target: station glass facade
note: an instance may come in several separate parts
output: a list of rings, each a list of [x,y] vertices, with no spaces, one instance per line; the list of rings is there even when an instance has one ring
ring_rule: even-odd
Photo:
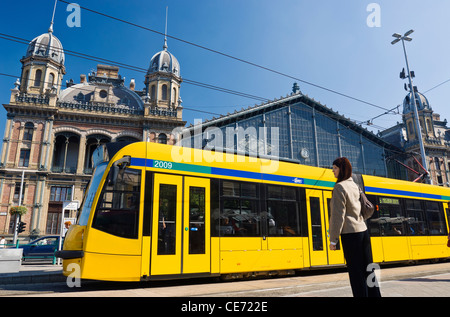
[[[372,133],[317,102],[301,94],[294,94],[285,98],[219,118],[203,122],[201,126],[192,126],[188,128],[189,134],[185,131],[181,145],[198,148],[200,147],[226,151],[226,149],[252,155],[266,155],[278,157],[282,160],[288,160],[307,165],[328,168],[332,168],[332,162],[338,157],[344,156],[349,159],[353,167],[354,172],[364,174],[401,179],[405,179],[406,175],[398,166],[387,158],[394,153],[398,155],[401,150],[387,143]]]

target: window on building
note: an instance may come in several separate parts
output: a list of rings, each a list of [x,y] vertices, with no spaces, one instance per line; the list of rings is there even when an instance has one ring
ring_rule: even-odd
[[[34,86],[40,86],[41,82],[42,72],[41,70],[37,70],[35,74],[35,77]]]
[[[167,135],[163,133],[160,133],[158,136],[158,143],[163,144],[167,144]]]
[[[65,187],[53,186],[51,187],[50,196],[50,201],[57,201],[61,202],[66,201],[71,201],[72,197],[72,187]]]
[[[428,131],[432,131],[432,127],[431,120],[429,118],[425,121],[427,121],[427,125]]]
[[[408,123],[409,133],[412,137],[414,134],[414,130],[412,121],[409,121]]]
[[[28,149],[22,149],[20,150],[19,167],[27,167],[29,166],[30,150]]]
[[[76,173],[77,169],[78,160],[79,154],[79,148],[80,136],[70,133],[64,133],[59,135],[55,135],[55,149],[53,157],[52,170],[54,172]]]
[[[168,98],[168,96],[167,85],[163,84],[165,85],[162,85],[162,100],[167,100]]]
[[[29,75],[29,70],[27,70],[24,75],[23,78],[22,84],[25,90],[26,88],[27,90],[28,85]]]
[[[46,233],[47,234],[58,234],[60,233],[61,221],[61,213],[62,205],[56,204],[58,205],[49,205],[49,209],[47,214]]]
[[[48,88],[51,89],[53,87],[54,83],[54,74],[52,73],[49,74],[48,84]]]
[[[440,166],[440,162],[438,157],[436,157],[434,158],[435,168],[438,172],[439,171],[441,170]]]
[[[177,99],[177,93],[176,88],[173,88],[172,97],[172,102],[175,103],[176,103]]]
[[[151,87],[151,93],[150,97],[151,95],[151,100],[155,100],[156,98],[156,87],[157,86],[153,85]]]
[[[19,204],[20,194],[21,182],[17,182],[16,184],[15,182],[14,194],[13,199],[13,203],[17,205]],[[22,205],[24,201],[24,196],[26,183],[24,181],[22,188],[22,192],[20,205]]]
[[[34,124],[31,122],[27,122],[24,128],[23,141],[32,141],[34,130]]]

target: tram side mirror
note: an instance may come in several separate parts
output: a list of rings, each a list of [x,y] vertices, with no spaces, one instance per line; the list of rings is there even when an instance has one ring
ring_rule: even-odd
[[[130,165],[131,157],[129,156],[124,156],[124,157],[118,160],[112,164],[108,177],[108,186],[114,186],[117,180],[118,174],[119,176],[119,171],[123,170],[128,166]]]

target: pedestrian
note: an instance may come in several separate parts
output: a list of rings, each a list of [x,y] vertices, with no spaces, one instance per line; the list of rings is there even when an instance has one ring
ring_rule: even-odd
[[[0,239],[0,248],[5,248],[6,242],[5,238],[3,235]]]
[[[369,234],[361,212],[360,194],[358,185],[352,180],[352,167],[348,159],[344,157],[339,157],[333,163],[333,172],[337,180],[333,190],[330,206],[331,213],[329,233],[330,235],[330,250],[336,250],[336,245],[339,241],[339,235],[341,238],[342,246],[347,266],[352,292],[354,297],[381,297],[379,286],[372,271],[373,263],[371,245]]]

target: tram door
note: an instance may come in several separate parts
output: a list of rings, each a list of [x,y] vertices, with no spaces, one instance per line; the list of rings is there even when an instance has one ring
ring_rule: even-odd
[[[308,213],[309,238],[310,260],[310,265],[315,266],[339,264],[344,264],[344,259],[342,249],[339,243],[336,251],[329,250],[330,239],[329,234],[329,220],[330,216],[329,207],[329,203],[331,199],[331,191],[311,190],[306,190],[307,207]]]
[[[326,238],[326,244],[328,255],[328,264],[331,265],[340,264],[344,264],[344,257],[340,239],[335,251],[332,251],[329,249],[330,241],[329,226],[331,213],[330,208],[330,204],[332,195],[332,191],[324,191],[323,193],[325,213]]]
[[[210,246],[209,225],[210,187],[207,179],[164,174],[154,174],[153,210],[151,250],[150,271],[152,275],[199,273],[210,272]]]
[[[306,189],[306,196],[308,215],[309,237],[310,265],[313,266],[328,265],[327,252],[327,248],[325,236],[325,229],[323,213],[324,207],[323,203],[322,190],[316,190]]]

